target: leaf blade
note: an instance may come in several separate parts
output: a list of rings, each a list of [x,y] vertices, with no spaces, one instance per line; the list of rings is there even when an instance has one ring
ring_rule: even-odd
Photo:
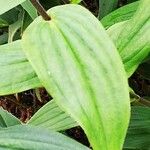
[[[5,110],[0,107],[0,127],[7,127],[17,125],[22,123],[19,121],[19,119],[18,119],[11,114],[9,113]]]
[[[93,147],[96,150],[100,148],[105,150],[108,149],[121,149],[127,126],[129,117],[129,105],[128,88],[125,75],[122,66],[120,58],[115,48],[97,19],[86,10],[80,6],[76,5],[64,5],[66,6],[56,7],[50,10],[50,14],[53,19],[49,22],[42,21],[40,17],[28,28],[23,36],[23,47],[27,47],[27,50],[24,50],[29,60],[36,72],[43,85],[54,98],[58,104],[82,126],[90,140]],[[119,125],[121,122],[122,128],[118,136],[113,136],[118,128],[118,122],[114,123],[110,126],[110,120],[114,120],[115,118],[119,118]],[[121,105],[121,110],[116,110],[112,101],[112,95],[113,95],[117,105]],[[93,48],[91,44],[96,39],[101,42],[95,44]],[[117,92],[120,87],[124,87],[122,94]],[[113,56],[109,56],[109,59],[105,59],[110,50]],[[113,88],[108,86],[110,81],[114,87]],[[101,85],[103,85],[103,89],[100,93]],[[109,44],[104,43],[104,39],[109,43]],[[84,22],[84,26],[81,25],[81,21]],[[106,112],[108,105],[110,110]],[[90,35],[91,31],[93,34],[92,38]],[[46,39],[50,39],[47,44]],[[105,48],[105,52],[100,49]],[[111,77],[108,75],[111,71]],[[83,18],[86,14],[87,18]],[[39,36],[34,37],[39,33]],[[109,113],[113,114],[110,117]],[[118,76],[116,78],[116,71]],[[114,112],[119,111],[118,114]],[[84,98],[87,102],[83,101]],[[93,116],[94,114],[94,121],[93,122]],[[106,96],[104,101],[104,95]],[[50,46],[51,52],[49,49]],[[124,86],[120,85],[124,84]],[[94,31],[93,29],[94,24]]]
[[[88,148],[69,138],[59,133],[46,130],[41,128],[37,128],[32,126],[26,125],[19,125],[21,126],[17,126],[6,128],[2,130],[0,130],[0,148],[4,148],[12,150],[14,149],[39,150],[43,150],[41,149],[48,150],[69,150],[71,149],[76,150],[76,148],[80,150],[88,150]]]
[[[60,131],[64,130],[77,126],[77,123],[67,114],[59,108],[57,104],[56,104],[54,100],[53,100],[49,102],[41,108],[40,109],[40,110],[36,112],[34,116],[28,121],[28,125],[29,124],[43,128],[50,129],[48,130]]]
[[[0,48],[0,58],[1,56],[0,63],[0,81],[1,79],[0,86],[0,95],[5,95],[19,92],[27,90],[31,88],[35,88],[41,86],[41,84],[36,75],[34,71],[26,58],[26,57],[21,50],[22,49],[21,46],[20,41],[16,41],[9,44],[1,45]]]

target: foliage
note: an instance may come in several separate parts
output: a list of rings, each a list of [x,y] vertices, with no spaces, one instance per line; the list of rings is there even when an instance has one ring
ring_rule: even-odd
[[[15,0],[11,3],[8,0],[0,2],[1,9],[0,12],[0,28],[8,27],[8,33],[4,33],[5,37],[0,36],[5,44],[0,46],[0,95],[5,95],[24,91],[30,89],[41,87],[45,87],[48,92],[54,99],[44,106],[24,125],[16,118],[2,109],[0,109],[0,149],[38,149],[70,149],[90,149],[55,131],[62,131],[78,125],[82,127],[86,134],[91,145],[94,150],[108,150],[133,149],[150,149],[149,138],[150,112],[148,107],[131,107],[132,111],[130,120],[130,110],[129,87],[127,80],[136,70],[142,74],[143,78],[149,79],[149,67],[150,45],[150,17],[149,0],[141,0],[120,8],[111,13],[110,12],[116,8],[117,1],[99,1],[100,9],[98,18],[102,18],[101,22],[86,9],[76,4],[71,4],[52,7],[60,4],[60,1],[51,2],[39,1],[48,9],[47,13],[52,19],[46,22],[42,17],[37,15],[37,11],[33,6],[29,0]],[[71,3],[79,3],[82,1],[71,1]],[[139,98],[133,91],[132,93],[137,99]]]

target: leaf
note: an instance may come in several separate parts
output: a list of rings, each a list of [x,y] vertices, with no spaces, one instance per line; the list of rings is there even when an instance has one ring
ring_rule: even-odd
[[[99,0],[99,14],[98,18],[101,19],[102,18],[111,12],[117,7],[118,1],[119,0],[110,0],[112,1],[108,0]]]
[[[26,0],[10,0],[12,1],[8,0],[0,0],[0,4],[1,8],[0,11],[0,15],[15,7],[20,4],[24,2]]]
[[[8,25],[7,21],[3,20],[5,19],[0,18],[0,28],[5,27],[9,26]]]
[[[110,35],[114,42],[117,47],[121,57],[122,57],[125,69],[127,73],[128,77],[130,77],[134,72],[137,68],[140,63],[149,55],[150,51],[150,29],[149,31],[150,25],[150,9],[146,7],[149,3],[149,0],[141,0],[140,4],[137,11],[132,19],[128,21],[124,22],[118,23],[114,25],[108,29],[108,34]]]
[[[54,100],[53,100],[49,102],[41,108],[40,108],[38,112],[34,113],[36,114],[34,115],[33,116],[29,121],[28,124],[29,124],[43,128],[50,129],[48,130],[60,131],[64,130],[77,126],[77,123],[67,114],[59,108],[57,104],[56,104]]]
[[[132,107],[132,112],[130,125],[128,131],[128,133],[125,142],[124,147],[125,149],[140,150],[149,150],[150,148],[150,108],[146,107],[145,107],[136,106]]]
[[[22,51],[20,50],[22,49],[20,43],[20,41],[16,41],[9,44],[3,45],[0,46],[0,95],[5,95],[23,91],[27,90],[31,88],[35,88],[41,86],[41,85],[34,71],[26,58],[26,57]]]
[[[0,45],[5,44],[8,42],[8,33],[3,33],[5,34],[0,35]]]
[[[128,124],[130,113],[130,105],[128,91],[128,86],[126,77],[121,60],[117,51],[104,29],[97,19],[86,9],[78,5],[71,5],[58,6],[51,9],[48,12],[52,19],[51,21],[45,21],[39,16],[26,30],[23,35],[22,46],[31,64],[35,70],[40,80],[43,85],[56,101],[59,106],[81,125],[88,137],[94,150],[120,150],[123,144]]]
[[[32,126],[19,125],[21,126],[17,126],[6,128],[5,128],[2,130],[0,130],[0,149],[5,150],[3,149],[12,150],[19,150],[23,149],[28,150],[89,150],[88,148],[73,140],[61,134],[56,132],[50,131],[41,128],[37,128]]]
[[[18,20],[17,21],[10,25],[9,24],[8,33],[9,36],[8,37],[8,43],[12,42],[14,37],[16,33],[21,27],[23,23],[23,18],[24,14],[23,9],[18,16]]]
[[[31,0],[26,0],[25,2],[21,4],[24,9],[26,10],[33,20],[38,16],[37,11],[30,1]]]
[[[9,25],[12,24],[18,20],[18,17],[20,13],[22,10],[22,8],[18,6],[16,7],[1,15],[0,14],[0,18],[1,18],[6,21]]]
[[[3,110],[0,106],[0,127],[7,127],[17,125],[22,123],[19,121],[20,120],[16,118],[16,117],[9,113],[5,110]]]
[[[81,2],[83,0],[70,0],[70,3],[75,4],[77,4]]]
[[[132,3],[124,6],[114,11],[103,18],[102,17],[101,22],[105,28],[108,28],[116,23],[124,21],[131,19],[131,18],[134,14],[136,11],[139,4],[139,1]]]

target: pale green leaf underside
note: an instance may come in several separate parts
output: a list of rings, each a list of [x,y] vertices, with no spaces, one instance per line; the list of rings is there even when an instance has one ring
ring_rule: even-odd
[[[18,119],[16,117],[4,110],[0,107],[0,127],[7,127],[17,125],[22,123],[18,120],[20,119]]]
[[[16,6],[24,2],[26,0],[0,0],[0,15],[6,12]]]
[[[126,5],[114,11],[103,18],[102,17],[101,22],[105,28],[107,28],[119,22],[125,21],[131,19],[131,18],[134,14],[136,11],[139,4],[139,1],[136,1],[136,2]]]
[[[69,138],[59,133],[54,132],[46,130],[42,128],[39,128],[31,126],[19,125],[21,126],[15,126],[7,128],[0,130],[0,149],[5,150],[5,149],[10,150],[19,150],[23,149],[28,150],[89,150],[88,148]]]
[[[129,116],[129,102],[128,87],[126,77],[121,60],[113,44],[106,33],[104,29],[99,22],[89,11],[78,5],[65,5],[52,8],[49,13],[53,19],[49,22],[43,21],[41,17],[37,18],[24,33],[23,38],[23,46],[28,58],[36,72],[42,84],[54,98],[61,107],[69,114],[83,127],[94,149],[99,150],[100,147],[103,150],[120,150],[123,144],[128,124]]]
[[[28,124],[30,124],[36,126],[37,126],[51,130],[58,131],[66,130],[67,129],[77,126],[77,124],[72,118],[59,108],[57,104],[56,104],[54,100],[53,100],[49,102],[41,108],[40,108],[39,112],[38,110],[29,121]]]

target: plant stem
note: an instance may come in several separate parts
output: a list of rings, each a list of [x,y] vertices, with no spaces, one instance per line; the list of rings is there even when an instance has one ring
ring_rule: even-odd
[[[42,16],[44,20],[48,21],[52,19],[51,18],[47,13],[45,9],[43,7],[39,2],[38,0],[31,0],[31,2],[36,9],[37,9],[38,13]]]

